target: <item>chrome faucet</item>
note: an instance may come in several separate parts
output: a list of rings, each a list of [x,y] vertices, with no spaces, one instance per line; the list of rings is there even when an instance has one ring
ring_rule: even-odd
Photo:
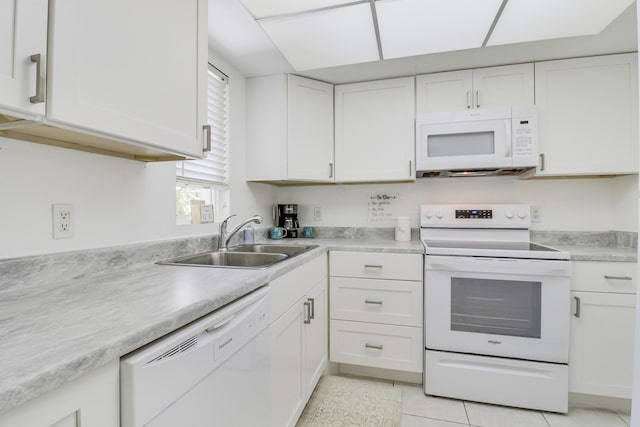
[[[224,219],[220,225],[220,230],[218,244],[218,251],[224,251],[228,249],[227,247],[230,240],[240,229],[251,222],[258,224],[263,223],[263,217],[259,215],[255,215],[247,219],[235,227],[228,233],[227,230],[228,220],[237,215],[233,214]]]

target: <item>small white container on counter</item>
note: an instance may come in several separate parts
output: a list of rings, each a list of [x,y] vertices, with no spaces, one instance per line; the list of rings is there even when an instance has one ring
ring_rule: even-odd
[[[395,240],[400,241],[411,241],[411,235],[410,216],[398,216],[396,220],[395,233]]]
[[[254,228],[250,225],[243,230],[243,244],[247,245],[250,244],[254,244],[255,238]]]

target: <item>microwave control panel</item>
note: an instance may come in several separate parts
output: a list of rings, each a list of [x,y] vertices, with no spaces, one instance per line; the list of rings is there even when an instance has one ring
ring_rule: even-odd
[[[512,117],[512,144],[514,161],[517,161],[517,158],[528,157],[533,157],[537,156],[537,137],[536,132],[537,128],[536,123],[538,119],[534,116],[530,117]]]

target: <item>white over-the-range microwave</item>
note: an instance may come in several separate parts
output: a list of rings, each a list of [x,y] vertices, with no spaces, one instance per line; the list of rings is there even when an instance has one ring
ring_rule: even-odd
[[[515,175],[536,167],[538,160],[537,111],[535,106],[492,108],[420,114],[416,118],[416,169],[418,177],[447,176]]]

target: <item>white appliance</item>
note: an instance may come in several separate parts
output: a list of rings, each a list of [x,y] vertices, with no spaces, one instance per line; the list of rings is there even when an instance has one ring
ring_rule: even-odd
[[[530,210],[529,205],[422,205],[421,210],[421,240],[425,248],[424,294],[425,302],[425,394],[527,408],[567,413],[568,408],[568,369],[571,265],[569,253],[529,242]]]
[[[268,289],[264,287],[126,356],[121,359],[121,427],[174,427],[179,426],[200,427],[225,426],[250,427],[264,424],[270,417],[270,360],[268,328],[269,308]]]
[[[538,166],[537,111],[535,106],[521,107],[465,110],[452,112],[442,112],[422,114],[416,117],[416,169],[418,177],[443,176],[514,175]]]

